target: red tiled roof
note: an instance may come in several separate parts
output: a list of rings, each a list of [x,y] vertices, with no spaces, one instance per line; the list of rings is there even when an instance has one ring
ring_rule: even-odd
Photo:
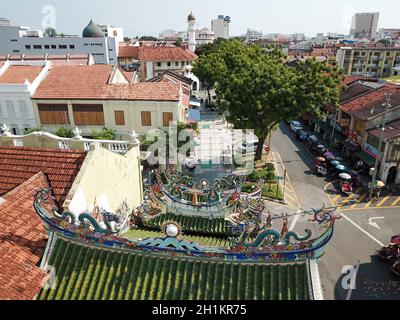
[[[160,82],[156,83],[148,82],[141,82],[143,83],[127,84],[116,84],[105,86],[103,90],[104,90],[103,97],[107,99],[114,100],[145,100],[168,101],[179,101],[180,83]]]
[[[59,205],[63,203],[73,183],[75,178],[79,171],[86,156],[86,152],[70,150],[49,149],[37,148],[0,146],[0,196],[4,195],[32,177],[42,170],[46,175]]]
[[[43,66],[14,65],[10,65],[0,78],[0,84],[24,84],[26,78],[31,84],[35,80],[41,71]]]
[[[101,65],[79,66],[73,65],[75,66],[53,66],[48,74],[38,87],[33,97],[42,99],[53,98],[88,99],[97,98],[103,95],[103,88],[108,83],[113,67],[109,65]]]
[[[178,47],[140,47],[139,52],[139,60],[146,62],[153,62],[174,61],[192,61],[197,60],[198,56],[189,50]]]
[[[121,58],[128,58],[133,57],[131,58],[138,59],[139,57],[139,47],[129,46],[120,46],[119,49],[118,57]]]
[[[385,85],[375,90],[368,92],[345,103],[341,105],[341,110],[352,113],[356,111],[373,105],[382,102],[382,103],[386,100],[385,94],[388,92],[394,94],[398,93],[400,91],[400,87],[395,85],[389,84],[385,84]]]
[[[363,79],[363,77],[357,76],[348,76],[347,78],[346,76],[342,82],[342,85],[346,86],[356,82],[362,79]]]
[[[179,84],[169,83],[146,83],[124,84],[107,84],[112,71],[112,66],[104,65],[93,65],[91,66],[55,66],[41,83],[33,97],[35,99],[75,99],[98,100],[141,100],[164,101],[179,101]]]
[[[33,202],[36,194],[40,189],[49,187],[47,180],[44,174],[41,172],[33,176],[15,189],[4,196],[5,202],[0,205],[0,300],[31,300],[40,292],[42,281],[47,273],[37,266],[43,255],[47,239],[47,233],[40,218],[36,213],[33,207]]]

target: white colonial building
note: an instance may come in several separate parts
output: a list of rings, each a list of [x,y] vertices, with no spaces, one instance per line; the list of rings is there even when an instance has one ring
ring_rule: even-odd
[[[13,134],[23,134],[33,128],[37,127],[31,98],[45,76],[48,72],[51,65],[51,61],[44,61],[30,62],[28,66],[25,62],[6,61],[0,69],[0,125],[6,125]]]
[[[43,55],[92,54],[95,64],[112,64],[116,65],[118,61],[117,59],[120,39],[124,37],[122,29],[108,26],[102,26],[106,33],[106,35],[100,27],[91,20],[89,24],[83,29],[82,37],[74,36],[52,36],[44,35],[41,30],[31,30],[29,27],[0,25],[0,55]]]

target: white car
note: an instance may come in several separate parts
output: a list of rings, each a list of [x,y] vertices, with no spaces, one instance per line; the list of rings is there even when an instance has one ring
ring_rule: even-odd
[[[296,133],[298,130],[302,130],[303,129],[302,124],[298,121],[292,121],[290,124],[290,128],[292,132]]]

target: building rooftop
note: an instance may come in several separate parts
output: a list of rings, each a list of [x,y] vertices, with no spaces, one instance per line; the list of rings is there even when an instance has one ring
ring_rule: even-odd
[[[347,102],[341,105],[341,109],[346,112],[354,114],[360,110],[365,110],[358,113],[359,115],[369,108],[375,106],[380,105],[384,102],[386,98],[385,94],[388,93],[397,94],[400,90],[400,86],[389,84],[385,84],[385,85],[377,89],[370,91]]]
[[[51,149],[37,148],[0,146],[0,196],[3,196],[23,183],[39,172],[41,171],[45,174],[52,189],[58,204],[62,205],[86,157],[86,152],[70,150]]]
[[[383,139],[391,139],[395,137],[400,136],[400,119],[397,120],[386,124],[384,133],[383,134]],[[382,130],[377,128],[375,128],[368,131],[369,133],[370,134],[376,137],[380,138],[382,134]]]
[[[105,65],[93,65],[91,66],[54,66],[44,80],[43,80],[33,96],[34,99],[76,99],[99,100],[141,100],[164,101],[178,101],[180,88],[179,84],[169,83],[134,83],[108,84],[113,72],[113,66]]]
[[[92,20],[90,20],[89,24],[85,27],[82,33],[82,37],[84,38],[93,37],[105,37],[105,36],[103,32],[99,26]]]
[[[161,82],[157,83],[141,82],[143,83],[123,84],[117,84],[109,85],[104,87],[104,95],[107,99],[112,100],[136,100],[159,101],[179,101],[180,85],[179,83],[173,83]]]
[[[42,281],[47,274],[37,266],[43,255],[47,239],[47,233],[41,220],[34,210],[33,203],[36,194],[40,189],[49,187],[46,177],[41,171],[18,186],[10,192],[4,195],[4,201],[0,205],[0,210],[1,214],[0,225],[0,300],[33,300],[42,287]]]
[[[367,119],[376,117],[378,115],[383,114],[386,110],[386,106],[382,105],[386,102],[386,97],[384,96],[380,99],[375,101],[375,103],[371,103],[367,105],[352,112],[353,115],[358,118],[362,120],[367,120]],[[392,108],[400,106],[400,94],[395,94],[397,95],[392,95],[390,101]],[[400,92],[400,86],[399,89],[397,92]]]
[[[92,247],[85,247],[58,239],[49,261],[58,270],[65,270],[58,280],[62,282],[69,281],[69,290],[63,290],[63,286],[59,286],[54,290],[43,289],[38,296],[38,300],[61,300],[73,297],[88,300],[190,300],[313,300],[313,295],[310,289],[309,271],[305,262],[282,265],[278,264],[244,263],[216,260],[207,260],[179,259],[167,256],[156,256],[144,253],[139,255],[127,252],[115,252]],[[55,258],[61,253],[70,257],[68,263],[70,267],[66,268],[66,261]],[[109,286],[107,279],[113,279]],[[130,277],[136,281],[129,281],[127,277]],[[79,281],[83,277],[88,281]],[[97,276],[94,270],[99,270]],[[121,273],[117,270],[126,270]]]
[[[40,66],[18,65],[10,65],[6,70],[0,77],[0,84],[24,84],[27,79],[31,84],[35,80],[44,67]]]
[[[54,64],[81,64],[85,65],[92,64],[91,60],[92,60],[91,54],[75,54],[55,55],[51,55],[45,54],[47,55],[14,55],[0,56],[0,67],[4,61],[24,61],[28,62],[35,61],[50,61]]]
[[[198,56],[189,50],[181,47],[140,47],[139,52],[139,60],[146,62],[155,62],[176,61],[192,61],[197,60]]]
[[[354,83],[350,85],[345,89],[345,90],[341,92],[339,102],[343,103],[366,93],[374,90],[372,87],[365,85],[361,83]]]
[[[118,57],[121,58],[128,58],[133,57],[131,58],[138,59],[139,57],[139,47],[129,46],[120,46],[119,49]]]

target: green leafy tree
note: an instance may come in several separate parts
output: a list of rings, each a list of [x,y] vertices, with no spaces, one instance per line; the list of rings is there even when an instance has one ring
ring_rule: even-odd
[[[93,131],[92,134],[93,138],[97,140],[115,140],[116,138],[116,131],[105,127],[100,131]]]
[[[158,38],[157,38],[153,36],[143,36],[139,38],[139,41],[158,41]]]
[[[56,135],[60,137],[67,138],[72,138],[74,137],[74,133],[72,129],[63,127],[62,127],[58,129],[55,134]]]
[[[45,30],[45,35],[46,33],[49,37],[53,37],[57,36],[57,32],[56,29],[55,29],[51,27],[47,27]]]
[[[180,38],[178,38],[174,43],[175,46],[180,47],[182,44],[182,39]]]
[[[215,69],[216,65],[221,62],[220,61],[218,54],[214,52],[207,55],[203,55],[198,58],[194,64],[193,68],[193,72],[199,79],[202,83],[205,88],[206,88],[208,97],[207,101],[207,105],[211,105],[211,91],[214,87],[218,76]]]
[[[217,51],[199,58],[195,64],[194,71],[201,80],[208,81],[209,87],[215,86],[217,97],[217,105],[221,112],[225,113],[228,121],[232,123],[236,128],[245,129],[253,129],[258,137],[260,142],[256,152],[256,160],[261,160],[264,142],[274,127],[282,121],[298,118],[308,112],[316,115],[320,114],[320,106],[326,103],[338,104],[341,76],[339,71],[335,66],[311,59],[298,63],[293,67],[288,66],[281,52],[274,50],[267,55],[260,46],[253,44],[246,45],[238,40],[229,40],[221,43]]]

